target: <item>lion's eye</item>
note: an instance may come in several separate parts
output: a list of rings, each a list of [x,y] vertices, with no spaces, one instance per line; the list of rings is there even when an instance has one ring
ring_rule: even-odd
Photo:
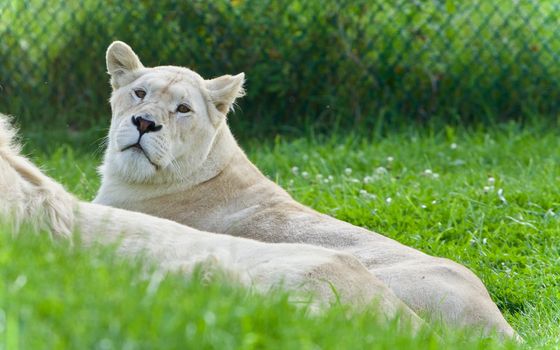
[[[187,113],[191,111],[190,107],[188,105],[184,104],[179,104],[177,108],[177,112],[182,113]]]
[[[145,91],[142,89],[137,89],[133,91],[138,98],[143,99],[146,95],[146,91]]]

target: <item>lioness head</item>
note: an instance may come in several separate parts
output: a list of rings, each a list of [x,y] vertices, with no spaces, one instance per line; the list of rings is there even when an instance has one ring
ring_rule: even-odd
[[[109,46],[106,56],[107,67],[113,89],[111,98],[112,118],[104,164],[101,171],[105,175],[116,176],[127,182],[139,183],[160,182],[171,179],[183,178],[198,168],[207,157],[217,132],[225,122],[226,113],[230,110],[236,98],[243,95],[244,74],[222,76],[211,80],[206,80],[190,69],[174,66],[144,67],[135,53],[126,43],[116,41]]]

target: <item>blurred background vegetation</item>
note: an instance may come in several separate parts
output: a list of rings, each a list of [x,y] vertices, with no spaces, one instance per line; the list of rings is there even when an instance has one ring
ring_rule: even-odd
[[[129,42],[147,66],[167,64],[188,66],[208,78],[228,73],[246,72],[248,95],[241,100],[232,125],[238,134],[276,133],[297,134],[309,128],[320,131],[342,129],[380,130],[411,124],[472,124],[543,118],[556,122],[560,104],[560,36],[557,30],[560,18],[560,2],[553,0],[494,1],[476,0],[342,0],[338,1],[260,0],[234,0],[194,1],[161,0],[106,1],[88,0],[77,1],[5,0],[0,3],[0,110],[17,116],[24,127],[61,127],[65,131],[103,130],[108,126],[110,89],[105,71],[104,53],[110,42],[117,39]]]

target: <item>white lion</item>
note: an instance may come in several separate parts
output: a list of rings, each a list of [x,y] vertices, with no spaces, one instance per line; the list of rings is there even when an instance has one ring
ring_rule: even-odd
[[[118,253],[127,257],[147,258],[160,269],[190,274],[195,266],[201,266],[203,272],[211,274],[216,271],[222,271],[236,282],[264,293],[272,288],[284,288],[293,291],[294,302],[301,297],[314,296],[313,310],[319,310],[336,300],[358,308],[367,306],[378,307],[381,315],[392,318],[402,314],[414,330],[423,324],[422,320],[396,297],[386,286],[367,271],[362,264],[349,254],[302,244],[269,244],[246,239],[198,231],[171,221],[139,213],[78,201],[60,185],[45,175],[24,157],[19,154],[19,149],[14,140],[15,133],[9,124],[8,118],[0,114],[0,213],[0,221],[13,223],[15,232],[21,223],[30,223],[38,229],[51,232],[54,237],[61,239],[72,239],[72,232],[80,233],[80,240],[86,247],[95,244],[118,244]]]
[[[199,229],[270,242],[307,243],[339,250],[354,255],[376,276],[389,286],[399,298],[415,311],[442,318],[447,324],[477,326],[509,336],[516,335],[490,297],[483,283],[467,268],[450,260],[430,256],[386,237],[317,212],[294,201],[287,192],[265,177],[247,158],[234,139],[226,122],[226,116],[236,98],[243,95],[244,74],[233,76],[227,75],[206,81],[197,73],[186,68],[171,66],[145,68],[130,47],[122,42],[114,42],[107,51],[107,66],[113,89],[111,100],[112,119],[104,162],[100,169],[102,185],[94,202],[146,213],[176,221]]]

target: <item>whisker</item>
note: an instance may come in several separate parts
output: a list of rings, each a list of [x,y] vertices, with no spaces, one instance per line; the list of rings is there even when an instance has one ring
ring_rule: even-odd
[[[93,154],[95,156],[102,154],[107,147],[109,142],[109,136],[107,135],[100,138],[91,143],[94,145],[97,144],[97,147],[94,149]]]

